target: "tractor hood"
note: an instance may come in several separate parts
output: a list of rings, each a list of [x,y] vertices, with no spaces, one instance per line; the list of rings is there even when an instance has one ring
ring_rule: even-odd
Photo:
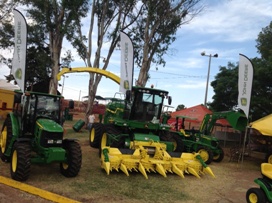
[[[36,122],[39,127],[46,131],[51,132],[63,132],[63,127],[54,121],[49,119],[38,119]]]

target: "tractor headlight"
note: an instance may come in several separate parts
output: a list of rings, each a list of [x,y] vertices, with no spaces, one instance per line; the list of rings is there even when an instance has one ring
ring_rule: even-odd
[[[62,144],[62,140],[57,140],[49,139],[51,140],[47,140],[47,144]]]

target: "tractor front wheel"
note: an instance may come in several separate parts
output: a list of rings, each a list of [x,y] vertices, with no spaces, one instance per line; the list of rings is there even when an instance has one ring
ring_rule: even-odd
[[[266,161],[268,163],[272,164],[272,153],[270,152],[266,154],[265,162]]]
[[[265,194],[263,190],[259,188],[251,188],[247,191],[246,196],[247,203],[263,203],[267,202],[267,199]]]
[[[196,151],[196,152],[200,154],[201,157],[206,164],[210,164],[212,162],[213,158],[213,154],[211,150],[205,147],[201,146],[199,146]]]
[[[221,162],[222,161],[224,157],[224,151],[223,150],[219,145],[218,150],[221,152],[217,154],[213,154],[213,161],[217,162]]]
[[[10,170],[11,175],[12,179],[19,181],[23,181],[27,180],[30,174],[31,158],[31,147],[29,143],[22,143],[18,142],[16,143],[15,143],[12,149],[11,159]]]
[[[60,163],[60,173],[66,177],[73,177],[77,176],[80,170],[82,162],[82,153],[80,145],[77,142],[73,141],[67,141],[65,142],[64,143],[64,147],[63,147],[66,151],[66,155],[67,161],[65,162]]]
[[[99,148],[101,139],[102,133],[103,124],[101,123],[94,123],[91,128],[89,134],[90,132],[89,137],[89,142],[91,147],[95,148]]]

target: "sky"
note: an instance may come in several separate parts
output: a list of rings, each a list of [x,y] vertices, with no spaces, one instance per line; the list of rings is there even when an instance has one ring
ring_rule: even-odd
[[[257,38],[262,29],[269,25],[272,20],[272,0],[204,0],[205,9],[187,24],[181,26],[176,35],[177,39],[170,47],[169,52],[165,57],[166,63],[166,67],[160,67],[152,66],[149,73],[151,77],[147,83],[147,88],[153,84],[155,88],[167,90],[172,97],[172,106],[176,107],[181,104],[188,108],[200,104],[204,104],[209,63],[209,55],[219,54],[217,58],[211,56],[211,61],[209,78],[207,96],[207,102],[212,102],[213,90],[210,84],[214,79],[215,75],[219,73],[219,66],[227,66],[228,62],[235,63],[239,63],[239,54],[243,54],[249,58],[260,57],[257,52],[256,43]],[[59,87],[59,91],[62,92],[66,99],[82,100],[84,96],[88,95],[89,73],[71,73],[64,76],[59,82],[62,86]],[[100,83],[96,94],[103,97],[113,97],[115,93],[119,91],[119,85],[104,76]],[[116,51],[111,59],[107,70],[120,76],[120,51]],[[85,67],[84,63],[75,55],[74,57],[75,61],[71,64],[71,67]],[[0,78],[9,73],[9,69],[0,64]],[[134,79],[138,78],[139,68],[134,68]],[[63,47],[62,53],[69,49],[69,45]],[[86,27],[85,31],[87,36],[88,27]],[[202,56],[203,51],[207,56]]]

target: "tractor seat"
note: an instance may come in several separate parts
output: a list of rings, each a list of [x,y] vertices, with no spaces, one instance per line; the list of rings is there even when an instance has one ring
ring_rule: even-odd
[[[272,164],[268,163],[262,163],[261,166],[261,171],[263,175],[272,180]]]
[[[180,132],[186,137],[190,137],[190,135],[188,133],[187,135],[184,129],[180,129]]]

